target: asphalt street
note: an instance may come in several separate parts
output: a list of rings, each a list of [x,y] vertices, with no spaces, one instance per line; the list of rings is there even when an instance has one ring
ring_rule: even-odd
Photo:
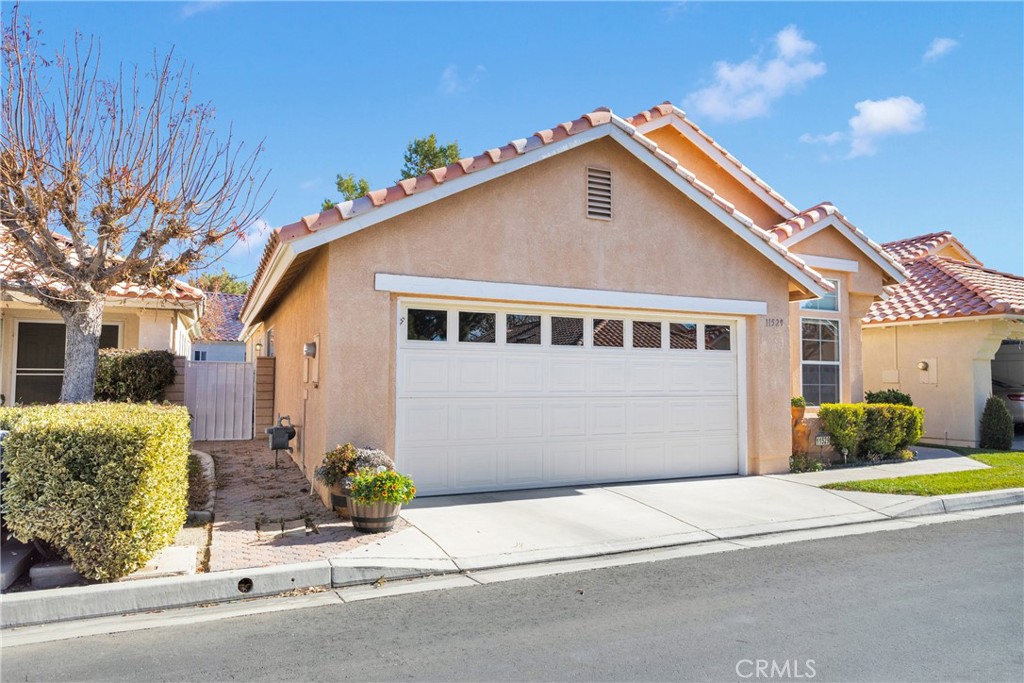
[[[207,622],[2,649],[2,681],[153,680],[470,680],[616,680],[1015,681],[1024,680],[1024,515],[1014,514],[776,546],[636,565]]]

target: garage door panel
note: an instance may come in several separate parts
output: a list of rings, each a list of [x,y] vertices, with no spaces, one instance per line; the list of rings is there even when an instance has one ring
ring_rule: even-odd
[[[578,358],[561,358],[555,357],[550,359],[549,371],[550,383],[549,392],[557,394],[562,393],[585,393],[587,388],[587,366],[585,360]],[[576,350],[573,349],[567,352],[558,353],[567,353]]]
[[[592,403],[589,407],[590,423],[589,434],[599,436],[623,436],[627,433],[626,404],[625,400],[617,401],[601,401]]]
[[[701,402],[700,408],[702,427],[703,431],[726,431],[731,433],[735,431],[737,426],[737,407],[735,398],[707,398]]]
[[[700,399],[692,398],[685,399],[671,399],[666,402],[666,408],[667,418],[666,431],[674,433],[683,432],[698,432],[701,428]]]
[[[552,436],[558,437],[571,436],[582,437],[586,436],[587,427],[586,414],[586,404],[581,401],[558,401],[547,403],[547,411],[550,422],[548,433]]]
[[[411,441],[422,442],[447,441],[449,437],[449,404],[435,400],[411,401],[403,402],[399,410],[399,439],[404,443]]]
[[[677,477],[699,476],[704,474],[701,463],[701,435],[694,434],[690,436],[676,436],[666,445],[666,468]]]
[[[455,392],[459,394],[482,393],[492,394],[498,392],[498,357],[491,355],[474,354],[475,357],[461,357],[456,354],[454,360],[456,374]]]
[[[469,403],[456,403],[453,409],[455,425],[454,437],[457,441],[474,440],[495,440],[498,436],[498,407],[495,400],[482,400]]]
[[[663,401],[658,399],[632,399],[629,404],[630,419],[629,432],[633,434],[662,434],[665,430],[665,411],[666,407]]]
[[[503,406],[503,431],[501,435],[503,439],[519,439],[542,438],[544,434],[544,405],[535,401],[531,403],[514,403]]]
[[[585,481],[587,477],[587,450],[585,445],[578,442],[571,443],[550,443],[545,445],[544,450],[545,481],[555,484]]]
[[[730,356],[724,359],[709,360],[700,365],[701,375],[701,385],[705,394],[712,393],[719,393],[736,394],[736,366],[735,359]]]
[[[413,480],[418,490],[426,492],[450,490],[448,478],[448,445],[431,447],[404,447],[397,456],[395,463],[396,468],[410,476]]]
[[[500,448],[501,459],[504,463],[504,482],[511,485],[538,485],[543,484],[545,479],[544,474],[544,447],[542,443],[518,445],[505,445]]]
[[[544,390],[544,359],[538,355],[537,357],[528,358],[522,357],[510,357],[504,359],[503,368],[503,387],[506,392],[513,393],[534,393],[541,394]]]
[[[613,481],[624,480],[628,478],[627,460],[627,443],[614,441],[593,443],[587,447],[587,479],[593,481]]]
[[[629,448],[628,474],[630,478],[644,479],[649,478],[663,477],[668,469],[666,465],[666,445],[660,441],[646,442],[632,443]]]
[[[700,441],[700,468],[703,473],[709,475],[732,474],[736,472],[736,462],[737,440],[735,436],[728,435],[717,437],[706,437]]]
[[[634,393],[641,393],[646,394],[663,392],[665,387],[665,372],[662,360],[637,360],[629,362],[628,374],[629,392]]]
[[[414,395],[419,394],[431,394],[448,393],[449,387],[450,362],[446,354],[433,352],[407,351],[403,353],[400,370],[403,381],[402,388],[403,393]]]
[[[458,446],[451,448],[451,482],[454,489],[484,489],[495,488],[499,485],[498,446]]]
[[[696,357],[667,360],[665,366],[666,390],[675,393],[699,393],[701,388],[701,381],[700,364]],[[687,352],[677,352],[680,355]]]
[[[590,389],[595,393],[623,393],[626,389],[626,369],[627,363],[625,359],[596,358],[590,363],[591,375]],[[601,350],[598,354],[616,353],[609,350]]]

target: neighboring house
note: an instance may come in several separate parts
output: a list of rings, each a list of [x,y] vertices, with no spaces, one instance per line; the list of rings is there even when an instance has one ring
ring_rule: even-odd
[[[243,362],[247,359],[245,343],[239,339],[243,327],[239,317],[246,295],[220,293],[207,291],[205,311],[199,322],[199,334],[193,341],[191,361],[218,361]]]
[[[4,286],[6,282],[27,278],[38,281],[42,276],[28,263],[14,260],[0,247],[0,393],[3,406],[18,403],[55,402],[59,399],[63,377],[65,337],[64,326],[60,316],[45,308],[32,297],[12,291]],[[176,280],[171,287],[163,288],[121,283],[111,288],[107,295],[100,347],[139,348],[173,351],[177,355],[189,356],[191,351],[191,331],[202,311],[204,299],[201,291]]]
[[[325,449],[346,441],[387,449],[424,495],[692,476],[787,472],[791,445],[789,398],[802,393],[823,399],[861,400],[860,320],[888,286],[904,280],[904,270],[828,203],[801,212],[704,133],[678,109],[667,103],[625,119],[603,109],[281,227],[271,235],[242,313],[248,349],[276,356],[275,412],[290,416],[299,429],[295,458],[310,478]]]
[[[951,232],[938,232],[885,244],[884,248],[902,262],[910,273],[906,282],[891,289],[888,299],[874,304],[863,321],[865,387],[872,390],[895,388],[910,394],[915,404],[925,408],[925,441],[965,446],[978,445],[980,418],[986,399],[993,394],[993,366],[1008,379],[1021,374],[1017,340],[1024,340],[1024,277],[986,269]]]

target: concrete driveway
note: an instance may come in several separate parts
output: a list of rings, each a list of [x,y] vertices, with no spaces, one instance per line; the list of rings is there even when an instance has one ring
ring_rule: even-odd
[[[738,476],[433,497],[416,500],[401,512],[410,528],[332,559],[332,565],[354,567],[425,567],[462,570],[583,557],[784,531],[888,519],[927,500],[920,497],[831,491],[819,488],[822,484],[842,480],[902,476],[985,468],[981,463],[941,449],[923,449],[915,462],[803,474],[742,477]]]

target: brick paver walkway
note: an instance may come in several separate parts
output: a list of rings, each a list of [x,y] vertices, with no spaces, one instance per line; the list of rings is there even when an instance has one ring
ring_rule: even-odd
[[[249,441],[217,441],[195,442],[192,447],[212,455],[215,461],[217,484],[214,525],[210,550],[210,571],[267,566],[327,559],[359,545],[380,539],[384,534],[365,534],[354,530],[350,523],[325,507],[318,497],[310,494],[310,485],[296,464],[283,452],[280,457],[280,467],[275,470],[273,452],[267,449],[265,439]],[[306,536],[280,536],[270,533],[258,533],[256,527],[257,519],[269,521],[304,519],[308,522]],[[396,530],[406,525],[400,518]]]

